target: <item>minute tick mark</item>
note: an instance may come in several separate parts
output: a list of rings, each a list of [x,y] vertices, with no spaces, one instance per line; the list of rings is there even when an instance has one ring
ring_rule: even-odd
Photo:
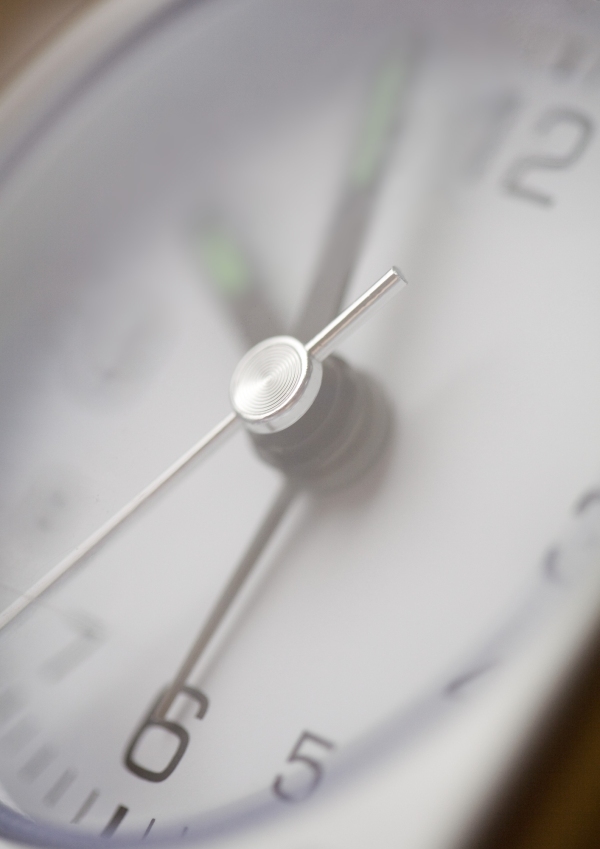
[[[67,769],[62,774],[47,792],[43,799],[44,803],[51,807],[55,806],[65,794],[75,779],[77,774],[74,770]]]
[[[27,782],[33,782],[38,778],[49,765],[56,756],[56,753],[48,746],[43,746],[38,749],[19,771],[19,775]]]
[[[72,824],[77,824],[85,817],[100,795],[99,790],[93,790],[88,796],[83,803],[71,821]]]
[[[142,839],[146,838],[150,832],[154,825],[156,820],[155,818],[151,818],[150,822],[145,831]]]
[[[116,809],[108,823],[101,833],[101,836],[106,837],[111,837],[115,832],[127,814],[130,809],[120,804]]]

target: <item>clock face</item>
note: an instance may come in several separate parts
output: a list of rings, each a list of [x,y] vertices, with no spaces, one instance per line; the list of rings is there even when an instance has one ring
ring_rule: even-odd
[[[596,484],[600,474],[600,261],[597,250],[600,60],[582,34],[600,25],[596,6],[457,4],[222,2],[171,3],[111,47],[6,161],[0,188],[1,287],[0,600],[5,610],[24,607],[0,632],[0,778],[6,798],[27,819],[2,814],[7,836],[59,845],[84,845],[99,835],[130,840],[208,835],[306,802],[341,774],[359,770],[375,741],[427,733],[419,717],[442,715],[465,684],[510,663],[534,623],[556,614],[573,584],[586,580],[598,553]],[[306,412],[275,433],[242,427],[78,561],[76,548],[231,412],[230,379],[242,354],[265,338],[287,334],[305,343],[395,264],[410,284],[342,344],[326,362]],[[72,566],[29,605],[27,592],[67,560]]]

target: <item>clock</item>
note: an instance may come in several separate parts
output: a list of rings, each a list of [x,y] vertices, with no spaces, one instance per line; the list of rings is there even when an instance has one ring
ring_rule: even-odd
[[[600,94],[599,7],[593,0],[493,4],[465,2],[274,2],[270,0],[107,0],[80,18],[13,82],[0,107],[0,378],[3,402],[0,447],[0,833],[7,842],[50,847],[137,846],[319,847],[398,846],[449,849],[471,839],[590,645],[600,611],[600,294],[597,253]]]

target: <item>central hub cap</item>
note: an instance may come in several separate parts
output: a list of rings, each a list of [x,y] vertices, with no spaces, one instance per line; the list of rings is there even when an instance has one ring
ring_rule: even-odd
[[[271,433],[283,430],[298,421],[309,409],[318,394],[322,378],[322,365],[308,354],[303,344],[293,337],[280,336],[268,339],[255,346],[240,361],[231,380],[230,395],[233,408],[249,429],[257,433]]]

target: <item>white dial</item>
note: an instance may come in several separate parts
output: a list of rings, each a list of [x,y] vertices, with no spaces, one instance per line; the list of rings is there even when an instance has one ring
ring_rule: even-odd
[[[359,771],[382,740],[420,739],[468,683],[513,662],[533,627],[558,615],[574,585],[596,587],[600,410],[600,262],[597,253],[600,94],[591,54],[571,72],[561,71],[562,29],[542,28],[540,10],[558,21],[558,7],[490,11],[480,19],[451,3],[415,11],[396,3],[170,3],[106,52],[6,160],[0,186],[3,418],[0,447],[0,598],[5,609],[24,608],[0,633],[0,779],[9,799],[52,841],[207,835],[305,802],[343,774]],[[245,351],[269,336],[267,356],[288,357],[279,390],[296,367],[309,389],[301,410],[283,400],[269,420],[255,398],[265,360],[253,365],[253,398],[233,384],[234,409],[249,423],[79,561],[79,546],[229,413],[230,378]],[[313,382],[304,344],[396,263],[411,284],[327,359]],[[29,605],[27,592],[69,556],[70,570]],[[33,840],[23,825],[4,819],[6,835]],[[525,50],[513,29],[530,33]]]

